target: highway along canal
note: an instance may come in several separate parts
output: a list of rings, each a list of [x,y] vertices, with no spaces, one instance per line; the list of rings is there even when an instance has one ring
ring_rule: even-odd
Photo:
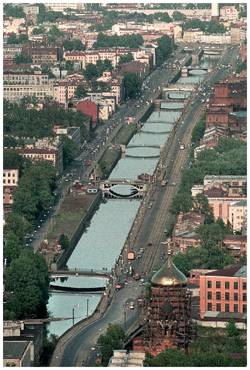
[[[76,269],[111,270],[119,256],[140,205],[141,199],[107,199],[106,203],[102,203],[92,218],[90,224],[81,237],[67,263],[68,268],[72,270]],[[125,154],[119,161],[110,175],[110,179],[137,179],[138,175],[145,173],[153,174],[160,157],[160,148],[167,140],[173,128],[174,123],[178,120],[182,113],[183,103],[180,99],[184,96],[188,96],[189,92],[172,92],[166,94],[174,101],[162,102],[159,111],[154,110],[139,132],[130,140]],[[66,320],[50,322],[47,327],[50,334],[61,335],[75,323],[92,314],[101,298],[101,293],[87,293],[51,291],[48,307],[49,315],[55,317],[70,318]],[[71,287],[83,287],[92,288],[107,285],[107,279],[83,276],[71,277],[57,279],[53,284]],[[206,71],[196,69],[194,75],[180,78],[177,83],[192,85],[196,84],[203,80],[207,75]],[[203,57],[200,62],[201,68],[213,68],[218,58],[211,58]]]

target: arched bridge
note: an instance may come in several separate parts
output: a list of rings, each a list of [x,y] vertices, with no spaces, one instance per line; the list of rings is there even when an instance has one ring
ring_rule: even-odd
[[[66,270],[62,270],[50,271],[50,277],[53,278],[63,277],[74,276],[85,276],[102,277],[106,278],[105,277],[109,278],[111,273],[110,272],[103,269],[104,270],[85,269],[84,270],[80,269],[64,269]]]
[[[147,184],[144,182],[140,180],[115,179],[109,179],[111,180],[105,180],[100,182],[99,188],[102,192],[103,197],[120,198],[142,198],[147,190]],[[117,189],[118,185],[120,188]],[[124,189],[121,188],[124,187]]]

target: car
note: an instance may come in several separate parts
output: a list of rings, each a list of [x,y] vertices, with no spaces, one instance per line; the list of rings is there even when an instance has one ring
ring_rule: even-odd
[[[171,185],[173,186],[176,186],[176,183],[174,182],[173,181]]]
[[[134,309],[135,307],[135,306],[134,302],[130,302],[129,307],[130,309]]]

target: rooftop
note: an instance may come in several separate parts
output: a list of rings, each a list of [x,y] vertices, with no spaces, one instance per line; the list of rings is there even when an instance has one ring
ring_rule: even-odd
[[[30,342],[28,341],[5,341],[4,339],[3,346],[3,355],[4,359],[21,359],[26,349]]]
[[[247,277],[247,269],[246,265],[236,265],[223,269],[217,270],[206,274],[205,276],[219,276],[238,277]]]

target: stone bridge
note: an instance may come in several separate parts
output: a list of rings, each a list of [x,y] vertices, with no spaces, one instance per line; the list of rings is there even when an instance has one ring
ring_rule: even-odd
[[[100,181],[99,188],[102,192],[103,197],[118,198],[142,198],[145,194],[147,190],[147,183],[143,181],[139,180],[117,179],[112,179],[108,180]],[[126,192],[122,194],[117,192],[113,187],[118,186],[116,185],[130,187],[129,191]]]
[[[212,72],[210,71],[212,70],[204,67],[194,66],[190,66],[186,67],[183,67],[181,70],[181,76],[183,77],[187,77],[193,74],[190,72],[198,70],[209,72]]]

